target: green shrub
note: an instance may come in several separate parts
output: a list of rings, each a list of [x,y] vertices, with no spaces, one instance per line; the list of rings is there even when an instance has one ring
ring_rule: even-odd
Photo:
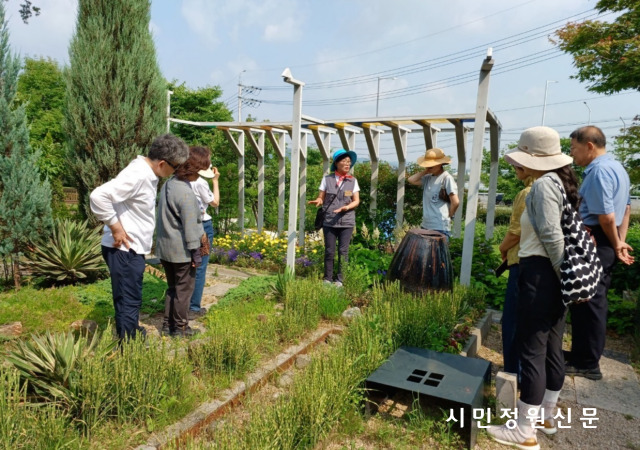
[[[484,236],[484,231],[476,229],[476,240],[473,250],[473,256],[471,272],[471,285],[476,289],[480,289],[484,290],[485,298],[488,305],[499,310],[504,303],[507,283],[507,276],[495,277],[495,270],[502,262],[499,254],[495,247],[495,240],[485,240],[478,236]],[[463,238],[452,238],[450,241],[450,251],[453,269],[456,277],[460,277],[460,272],[462,261]]]
[[[370,274],[370,270],[363,264],[350,260],[343,269],[344,274],[343,281],[344,290],[347,296],[352,299],[364,298],[372,283],[372,280]]]
[[[339,318],[349,304],[349,300],[344,296],[344,291],[335,287],[335,286],[322,283],[321,293],[319,297],[318,306],[320,314],[324,319],[334,320]]]
[[[37,243],[33,249],[28,255],[28,260],[24,263],[36,277],[41,277],[50,282],[60,284],[74,283],[81,280],[94,278],[106,269],[101,252],[101,242],[100,227],[90,228],[87,219],[83,222],[77,222],[66,219],[56,220],[53,235],[50,240]]]
[[[316,328],[320,320],[319,302],[323,290],[319,289],[317,280],[301,279],[297,279],[292,284],[284,300],[284,309],[281,315],[277,317],[276,326],[280,337],[283,342],[288,342],[300,336],[306,331]]]
[[[69,429],[70,417],[54,404],[35,405],[28,402],[25,386],[20,384],[20,376],[17,370],[0,365],[0,449],[22,449],[64,448],[74,441]]]

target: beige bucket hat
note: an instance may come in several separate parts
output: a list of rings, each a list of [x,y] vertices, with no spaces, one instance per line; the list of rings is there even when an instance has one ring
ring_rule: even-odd
[[[417,162],[419,166],[427,168],[443,164],[448,164],[451,162],[451,158],[445,155],[442,149],[438,148],[433,148],[426,151],[425,155],[418,157]]]
[[[526,129],[521,135],[517,147],[506,152],[504,156],[505,160],[509,163],[518,166],[523,166],[534,170],[545,171],[554,170],[572,163],[574,158],[561,152],[560,139],[559,135],[553,128],[541,126]]]

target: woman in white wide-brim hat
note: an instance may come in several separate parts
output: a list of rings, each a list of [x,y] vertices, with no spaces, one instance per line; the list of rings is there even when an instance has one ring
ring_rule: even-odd
[[[516,340],[519,346],[521,371],[520,396],[517,407],[517,426],[509,428],[505,425],[488,427],[488,433],[494,440],[505,444],[533,450],[540,448],[536,438],[537,428],[546,434],[557,433],[554,419],[556,405],[565,377],[564,369],[565,365],[562,346],[566,309],[562,300],[560,280],[560,268],[564,254],[564,236],[561,226],[563,195],[555,180],[563,186],[568,200],[576,209],[579,201],[577,177],[571,166],[573,159],[561,151],[560,138],[556,131],[547,127],[534,127],[526,130],[522,133],[517,147],[506,152],[504,159],[526,175],[537,178],[525,200],[525,208],[520,219],[521,233],[520,238],[518,291],[516,322]],[[532,423],[532,418],[540,423]]]
[[[457,185],[452,175],[444,170],[444,165],[451,163],[451,158],[445,155],[441,149],[433,148],[426,151],[424,155],[417,158],[417,164],[425,169],[412,175],[408,179],[409,184],[423,187],[423,216],[421,228],[437,231],[450,237],[451,221],[460,203],[457,193]]]

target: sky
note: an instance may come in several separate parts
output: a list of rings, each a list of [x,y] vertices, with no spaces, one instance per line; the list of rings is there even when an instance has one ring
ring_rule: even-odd
[[[501,148],[516,141],[525,128],[541,125],[546,92],[545,125],[555,128],[564,137],[587,122],[602,127],[612,148],[613,137],[640,112],[640,93],[633,91],[608,96],[587,92],[587,85],[570,78],[576,71],[570,58],[550,43],[554,30],[569,22],[587,19],[613,20],[613,14],[598,16],[594,10],[595,0],[481,0],[452,0],[446,1],[420,0],[152,0],[150,29],[156,44],[157,59],[164,77],[194,88],[217,85],[223,89],[222,98],[238,118],[238,83],[243,85],[242,119],[249,114],[258,121],[291,121],[293,88],[279,76],[287,66],[295,78],[306,83],[303,89],[303,114],[325,120],[375,117],[378,102],[379,116],[442,115],[475,112],[479,70],[488,48],[492,46],[494,62],[489,89],[489,106],[502,124]],[[25,26],[18,15],[19,0],[9,0],[6,6],[12,48],[23,56],[50,57],[64,64],[68,63],[68,46],[75,29],[77,0],[33,0],[43,11]],[[409,134],[408,159],[414,162],[426,149],[421,131]],[[394,163],[396,159],[391,132],[381,136],[381,159]],[[452,133],[440,133],[436,143],[455,160],[455,141]],[[363,134],[355,138],[358,158],[369,158]],[[332,148],[341,147],[337,134],[331,141]],[[473,140],[469,132],[468,149]]]

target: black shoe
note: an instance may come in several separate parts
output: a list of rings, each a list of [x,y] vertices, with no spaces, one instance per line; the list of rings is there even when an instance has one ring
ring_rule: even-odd
[[[176,331],[171,332],[170,336],[175,337],[191,337],[196,335],[200,333],[200,330],[194,329],[188,326],[184,327],[180,327],[175,330]]]
[[[171,336],[173,332],[170,328],[169,326],[163,326],[161,330],[161,336]]]
[[[586,378],[592,380],[599,380],[603,378],[603,375],[598,367],[591,369],[580,369],[575,367],[571,365],[565,365],[565,375],[570,376],[577,376]]]
[[[206,314],[207,310],[206,308],[200,308],[201,309],[197,311],[191,310],[190,309],[188,313],[189,319],[189,320],[193,320]]]

